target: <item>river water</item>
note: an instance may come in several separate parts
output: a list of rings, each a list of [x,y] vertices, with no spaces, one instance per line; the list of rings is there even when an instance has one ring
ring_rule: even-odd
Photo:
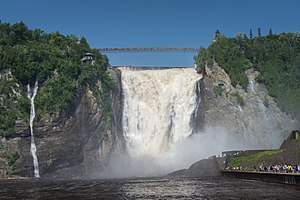
[[[222,177],[212,177],[210,178],[151,178],[129,179],[90,180],[45,180],[41,179],[21,180],[12,180],[0,181],[0,199],[124,199],[212,199],[290,199],[299,199],[300,195],[300,188],[293,186],[269,183],[250,180],[246,180]]]

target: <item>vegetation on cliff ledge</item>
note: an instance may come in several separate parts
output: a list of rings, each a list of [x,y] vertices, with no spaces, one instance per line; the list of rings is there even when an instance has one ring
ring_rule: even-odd
[[[238,33],[235,38],[227,38],[218,31],[217,31],[214,39],[207,49],[202,48],[199,53],[195,58],[197,66],[201,68],[212,65],[213,62],[217,62],[229,75],[234,86],[238,84],[242,86],[246,91],[248,84],[248,80],[245,74],[245,70],[252,68],[260,72],[260,74],[257,78],[257,81],[266,85],[269,93],[276,101],[279,107],[284,111],[291,114],[298,119],[300,119],[300,33],[289,33],[273,34],[271,28],[267,36],[262,36],[259,28],[257,37],[253,37],[252,30],[251,30],[248,38],[246,34]]]
[[[74,35],[65,36],[57,32],[48,34],[39,29],[31,30],[22,22],[11,25],[8,23],[0,23],[0,72],[1,76],[0,97],[0,136],[9,136],[13,131],[16,119],[28,120],[30,103],[26,96],[28,83],[32,86],[37,81],[39,85],[39,90],[36,101],[38,116],[47,113],[51,115],[56,114],[69,108],[74,102],[76,91],[80,86],[88,86],[93,89],[97,84],[101,86],[102,90],[95,90],[101,98],[100,101],[106,103],[109,90],[113,86],[113,82],[107,71],[108,59],[105,55],[101,55],[96,49],[91,49],[85,38],[79,38]],[[92,53],[95,61],[94,65],[82,63],[81,58],[86,53]]]
[[[281,150],[268,150],[264,151],[254,154],[247,156],[243,156],[232,158],[228,164],[229,167],[249,166],[257,165],[257,163],[264,164],[265,164],[265,162],[263,158],[265,155],[269,156],[281,153],[285,151],[284,149],[279,149]]]

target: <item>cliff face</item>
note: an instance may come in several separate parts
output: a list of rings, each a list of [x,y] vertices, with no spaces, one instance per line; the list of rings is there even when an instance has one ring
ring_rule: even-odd
[[[88,88],[79,88],[76,93],[76,97],[71,110],[57,117],[44,116],[34,121],[34,132],[37,149],[37,154],[41,176],[47,176],[72,177],[76,176],[91,177],[97,177],[108,162],[113,152],[125,150],[125,142],[122,132],[122,104],[123,100],[121,84],[121,72],[116,69],[109,71],[116,83],[116,88],[110,91],[110,100],[113,114],[111,118],[106,118],[101,105],[98,101],[95,94]],[[218,140],[228,139],[227,146],[222,146],[221,150],[265,148],[278,148],[280,143],[295,126],[295,121],[279,109],[273,99],[269,96],[265,87],[255,82],[255,78],[259,73],[250,70],[246,72],[250,82],[247,91],[237,86],[232,87],[229,76],[216,64],[207,68],[204,77],[198,82],[196,91],[198,101],[201,101],[195,113],[191,116],[195,133],[206,134],[213,138],[214,144],[218,145]],[[33,177],[33,163],[30,151],[30,134],[28,121],[18,120],[16,124],[13,136],[9,139],[1,138],[0,143],[0,176],[5,176],[7,173]],[[210,130],[214,131],[212,135],[208,135]],[[101,90],[101,83],[96,86]]]
[[[259,73],[249,69],[246,73],[249,80],[247,91],[243,90],[240,86],[234,87],[232,86],[228,74],[216,64],[212,66],[206,68],[206,74],[202,80],[203,89],[201,91],[203,96],[201,101],[202,107],[201,113],[203,118],[201,122],[205,124],[205,130],[213,129],[217,126],[219,131],[221,130],[220,134],[216,134],[216,136],[221,135],[224,133],[228,136],[232,137],[232,148],[278,148],[281,143],[290,131],[295,127],[296,123],[290,116],[282,112],[277,106],[275,101],[269,95],[264,85],[258,84],[255,80],[255,78]]]
[[[122,112],[122,104],[121,87],[119,79],[120,75],[118,71],[111,71],[111,74],[117,84],[115,88],[111,93],[110,98],[114,114],[112,119],[104,117],[103,109],[93,93],[89,88],[81,88],[77,90],[75,103],[71,110],[66,113],[56,117],[42,116],[40,120],[35,120],[34,129],[35,140],[37,147],[37,154],[41,176],[52,174],[56,176],[92,176],[101,170],[106,164],[113,150],[122,150],[124,141],[121,135],[122,131],[121,120],[121,115],[117,115]],[[15,163],[14,169],[2,173],[9,173],[25,176],[33,176],[33,164],[32,157],[30,153],[30,139],[29,124],[20,120],[16,125],[15,136],[8,140],[2,138],[1,143],[1,152],[5,152],[6,155],[12,155],[17,152],[20,157]],[[101,84],[99,84],[97,89],[101,90]],[[9,160],[3,160],[3,162],[9,162]],[[59,169],[65,169],[60,171]]]

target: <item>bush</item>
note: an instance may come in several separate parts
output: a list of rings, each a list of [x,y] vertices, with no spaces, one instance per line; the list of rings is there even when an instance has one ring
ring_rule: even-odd
[[[268,100],[267,96],[265,96],[264,99],[263,103],[266,108],[269,108],[269,98]]]
[[[233,95],[237,98],[236,99],[238,104],[239,105],[243,107],[245,104],[243,97],[237,92]]]
[[[19,153],[17,152],[16,152],[12,154],[7,157],[9,160],[8,165],[12,167],[14,169],[16,166],[16,162],[20,157]]]
[[[216,86],[213,88],[214,95],[215,94],[217,96],[221,96],[223,91],[223,90],[222,86],[218,86],[220,85]]]

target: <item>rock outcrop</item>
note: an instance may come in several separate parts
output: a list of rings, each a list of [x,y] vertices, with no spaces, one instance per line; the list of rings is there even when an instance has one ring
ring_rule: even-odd
[[[105,117],[101,104],[90,89],[79,87],[71,109],[66,112],[54,117],[46,115],[34,121],[34,131],[41,176],[78,177],[97,177],[107,164],[113,151],[125,151],[125,142],[122,129],[122,104],[123,98],[120,78],[121,74],[120,70],[109,70],[116,83],[115,89],[111,90],[110,99],[113,116],[109,118]],[[296,123],[290,116],[282,112],[277,106],[275,101],[268,94],[266,88],[255,81],[258,72],[251,70],[246,71],[249,81],[249,85],[246,91],[239,86],[233,87],[229,77],[223,69],[216,64],[206,68],[204,77],[197,85],[197,98],[201,102],[192,116],[191,124],[194,128],[194,133],[207,134],[205,130],[211,130],[218,126],[217,131],[212,137],[220,137],[220,130],[227,133],[226,138],[231,138],[229,145],[224,147],[224,151],[241,147],[249,149],[264,148],[278,148],[280,144]],[[33,177],[33,162],[30,153],[30,135],[28,122],[18,119],[15,126],[15,131],[11,138],[1,138],[0,159],[1,172],[2,176],[13,174]],[[216,171],[214,160],[209,160],[196,163],[190,169],[177,172],[179,174],[201,176],[199,169],[206,175],[214,175]],[[100,91],[102,84],[97,84]],[[209,166],[211,172],[204,167]]]
[[[267,90],[263,85],[259,84],[254,80],[259,73],[253,70],[248,70],[246,74],[249,80],[249,84],[246,91],[239,86],[233,87],[227,73],[215,63],[213,66],[205,68],[206,74],[202,80],[203,90],[201,105],[203,106],[201,115],[203,120],[201,123],[205,123],[205,129],[210,129],[214,127],[219,127],[228,133],[230,137],[234,137],[244,148],[252,149],[259,148],[278,148],[282,141],[295,126],[296,122],[288,115],[282,112],[277,106],[273,98],[269,96]],[[232,148],[237,148],[238,144],[232,144]]]
[[[193,164],[187,169],[182,169],[171,173],[166,176],[176,176],[195,177],[199,177],[216,176],[220,175],[220,171],[218,163],[216,159],[216,157],[212,157],[208,159],[203,159]]]
[[[34,132],[37,149],[37,154],[41,176],[45,176],[76,177],[85,177],[96,176],[103,168],[107,163],[112,152],[116,150],[122,151],[124,147],[124,140],[122,137],[121,115],[117,114],[122,112],[122,96],[121,85],[119,79],[121,74],[116,70],[110,70],[111,74],[117,84],[115,88],[111,91],[110,100],[114,115],[110,118],[105,116],[103,109],[93,93],[89,88],[83,88],[79,87],[73,105],[69,110],[54,117],[48,115],[44,115],[38,120],[34,121]],[[14,138],[7,140],[3,138],[1,141],[1,150],[7,154],[12,155],[17,151],[20,157],[16,162],[13,170],[6,172],[6,174],[15,174],[23,176],[33,176],[33,162],[30,153],[30,140],[29,125],[25,122],[21,121],[16,123],[16,133]],[[99,83],[99,91],[102,87]]]

